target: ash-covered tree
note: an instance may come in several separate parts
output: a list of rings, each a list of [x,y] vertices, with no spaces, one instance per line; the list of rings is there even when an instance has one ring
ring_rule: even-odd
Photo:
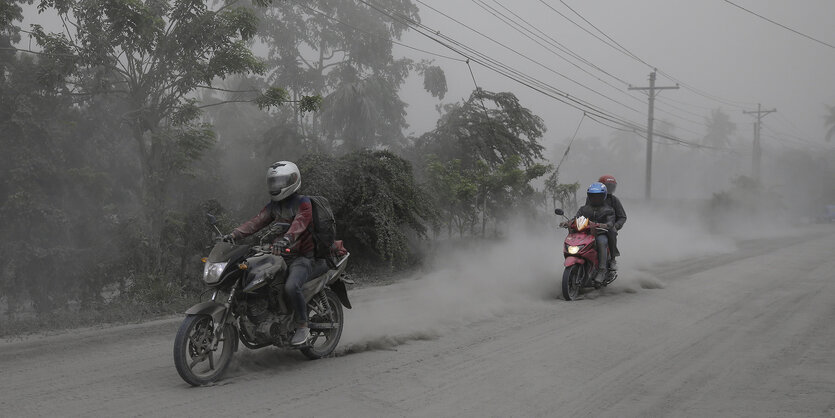
[[[431,190],[434,197],[434,202],[439,215],[438,222],[434,225],[437,233],[441,226],[446,226],[448,237],[452,236],[453,227],[462,237],[469,226],[478,221],[478,185],[473,177],[476,177],[468,170],[463,170],[459,158],[443,162],[433,155],[429,160],[425,169],[426,173],[426,187]]]
[[[476,89],[466,102],[445,105],[443,109],[444,113],[439,120],[436,128],[420,137],[417,145],[427,154],[432,154],[450,159],[461,159],[463,169],[475,168],[477,161],[482,161],[492,168],[498,167],[512,157],[516,156],[524,166],[529,167],[542,158],[543,147],[539,142],[546,129],[542,119],[520,104],[516,96],[509,92],[494,93],[481,89]]]
[[[400,99],[398,92],[410,72],[424,76],[424,88],[434,96],[442,99],[447,90],[446,80],[442,69],[429,62],[393,57],[393,45],[409,27],[400,20],[391,18],[370,8],[367,3],[354,0],[303,0],[290,2],[276,2],[262,11],[264,23],[259,31],[260,38],[269,49],[268,62],[271,69],[267,78],[268,82],[286,86],[292,98],[297,99],[306,95],[323,97],[322,112],[305,116],[297,111],[294,116],[302,136],[324,139],[327,146],[348,151],[383,145],[395,145],[404,138],[402,133],[406,126],[406,103]],[[385,3],[384,7],[389,13],[408,20],[419,21],[418,10],[412,0],[399,0]]]
[[[337,236],[345,241],[347,247],[359,257],[374,261],[382,260],[394,267],[402,265],[409,260],[408,230],[419,237],[425,237],[428,230],[426,226],[434,221],[436,215],[427,195],[415,181],[410,162],[388,151],[374,151],[364,150],[347,154],[341,157],[332,157],[321,154],[308,154],[298,162],[302,175],[302,192],[309,195],[322,195],[329,199],[337,221]]]
[[[578,207],[577,192],[580,186],[579,182],[568,184],[559,183],[559,173],[555,169],[545,181],[544,188],[544,192],[551,197],[552,206],[555,208],[560,208],[564,209],[565,213],[570,214],[574,213]],[[560,203],[559,207],[556,202]]]
[[[707,131],[702,144],[713,147],[728,147],[731,143],[732,135],[736,132],[737,126],[731,120],[729,115],[720,109],[713,109],[709,117],[705,118],[705,122],[707,126]]]
[[[528,208],[535,206],[531,181],[546,174],[548,167],[538,162],[542,157],[543,148],[538,142],[545,130],[544,122],[529,110],[523,107],[513,93],[493,93],[477,88],[466,102],[446,105],[436,128],[420,137],[416,142],[418,153],[433,159],[423,164],[428,168],[426,176],[430,184],[445,185],[459,180],[475,187],[475,205],[466,209],[476,211],[477,215],[463,213],[459,215],[449,214],[450,218],[440,220],[445,223],[455,222],[463,233],[460,223],[464,217],[470,221],[469,230],[476,234],[477,219],[481,219],[481,235],[485,233],[487,220],[491,218],[497,222],[511,213],[513,209]],[[458,198],[463,189],[452,187],[440,187],[434,194],[437,208]],[[458,169],[459,173],[450,172],[450,168]]]
[[[0,298],[4,298],[10,316],[30,303],[38,314],[65,308],[70,300],[79,301],[82,308],[98,307],[102,287],[113,282],[113,275],[108,274],[108,261],[114,258],[116,249],[111,240],[125,209],[133,204],[130,193],[134,191],[132,184],[121,184],[120,172],[137,168],[129,151],[132,145],[113,132],[119,130],[115,115],[123,109],[105,96],[87,101],[84,106],[75,106],[73,96],[60,90],[45,88],[40,76],[51,68],[53,61],[40,55],[16,51],[13,42],[20,39],[20,31],[11,24],[22,17],[14,4],[4,3],[0,8],[0,15],[7,16],[0,27],[0,143],[5,162],[0,167],[0,249],[5,256],[0,261]]]
[[[43,0],[38,4],[41,10],[49,9],[66,22],[64,33],[48,33],[41,27],[33,26],[32,34],[50,63],[39,75],[42,83],[72,97],[81,107],[94,97],[105,95],[118,98],[125,109],[120,120],[127,126],[139,152],[144,219],[149,224],[147,241],[157,257],[151,267],[161,268],[160,235],[165,218],[167,186],[172,178],[186,171],[214,141],[213,129],[200,118],[200,108],[220,103],[198,104],[195,93],[201,89],[214,89],[216,81],[235,74],[264,73],[265,65],[254,56],[247,44],[256,34],[257,18],[248,5],[238,1],[226,1],[211,7],[201,0],[159,0],[137,1],[103,0]],[[243,98],[237,95],[232,101],[250,100],[262,107],[279,105],[289,100],[285,89],[270,88]],[[316,100],[300,99],[307,111]]]

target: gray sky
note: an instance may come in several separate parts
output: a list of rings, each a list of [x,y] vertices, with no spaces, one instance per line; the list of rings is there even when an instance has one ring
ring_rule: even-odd
[[[731,103],[725,103],[700,96],[688,88],[662,92],[656,108],[656,118],[670,121],[677,126],[676,135],[687,140],[704,136],[704,118],[711,108],[722,107],[738,125],[738,136],[751,139],[753,118],[742,114],[742,108],[755,109],[758,102],[766,109],[777,107],[778,113],[765,117],[764,143],[777,131],[823,143],[825,104],[835,105],[835,50],[802,37],[719,0],[583,0],[565,0],[569,5],[601,30],[639,57],[690,86]],[[453,22],[420,3],[422,23],[558,88],[642,125],[646,123],[646,96],[638,92],[627,92],[627,85],[605,74],[583,66],[610,86],[579,70],[490,15],[473,0],[424,0],[427,4],[500,41],[515,50],[597,92],[592,92],[541,67]],[[620,53],[584,32],[537,0],[500,1],[500,3],[589,61],[624,81],[636,86],[647,86],[650,68]],[[835,44],[835,2],[830,0],[772,1],[734,0],[740,5],[825,42]],[[525,105],[544,118],[549,128],[548,138],[564,140],[574,132],[581,112],[535,92],[476,64],[472,64],[478,85],[489,90],[515,92]],[[411,130],[419,133],[433,127],[437,116],[427,95],[420,93],[419,80],[413,80],[406,90]],[[454,101],[467,96],[474,87],[466,64],[438,58],[436,62],[444,67],[450,88],[446,101]],[[412,31],[403,38],[404,43],[438,53],[455,54]],[[580,135],[608,135],[610,129],[584,122]],[[595,32],[557,0],[545,0],[550,6]],[[676,83],[660,74],[656,85],[668,86]],[[404,48],[398,48],[404,56],[417,57],[422,55]],[[483,1],[510,16],[492,0]],[[793,139],[795,147],[803,143]]]

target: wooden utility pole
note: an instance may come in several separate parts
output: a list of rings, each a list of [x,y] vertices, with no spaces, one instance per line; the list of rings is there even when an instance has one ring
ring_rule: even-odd
[[[662,87],[655,87],[656,73],[657,69],[654,69],[649,76],[649,87],[628,87],[629,90],[649,90],[648,109],[647,146],[646,157],[646,172],[645,195],[646,200],[651,200],[651,181],[652,159],[653,124],[654,118],[654,102],[656,94],[656,90],[675,89],[679,88],[678,83],[676,86]]]
[[[744,114],[756,115],[756,121],[754,124],[754,137],[752,159],[752,176],[755,181],[760,182],[760,178],[761,172],[760,168],[761,162],[761,152],[762,154],[760,143],[761,121],[763,117],[770,113],[776,112],[776,109],[766,110],[761,110],[761,104],[758,104],[758,111],[743,111]]]

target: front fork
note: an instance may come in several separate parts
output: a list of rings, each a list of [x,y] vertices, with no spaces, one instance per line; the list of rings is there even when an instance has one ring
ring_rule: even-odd
[[[220,340],[222,333],[223,327],[227,321],[230,314],[232,301],[240,284],[240,279],[232,286],[228,297],[226,303],[224,303],[225,308],[226,308],[220,321],[214,325],[214,341],[212,346],[212,350],[216,350]],[[214,301],[218,294],[217,290],[212,296],[212,300]]]

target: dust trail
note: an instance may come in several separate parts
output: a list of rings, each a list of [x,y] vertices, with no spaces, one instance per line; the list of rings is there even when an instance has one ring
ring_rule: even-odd
[[[435,256],[426,271],[389,286],[361,289],[350,292],[354,309],[346,311],[346,324],[341,345],[343,354],[369,350],[387,350],[410,341],[435,339],[451,332],[457,326],[522,311],[531,305],[548,306],[558,303],[559,288],[563,270],[562,244],[566,233],[565,229],[557,229],[555,217],[552,225],[540,226],[534,231],[523,227],[513,228],[504,239],[471,243]],[[664,289],[665,283],[642,269],[660,262],[668,262],[716,252],[732,251],[735,247],[733,239],[709,235],[694,214],[690,221],[680,213],[670,216],[660,212],[635,210],[620,237],[621,254],[619,279],[604,291],[606,295],[630,294],[646,289]]]

